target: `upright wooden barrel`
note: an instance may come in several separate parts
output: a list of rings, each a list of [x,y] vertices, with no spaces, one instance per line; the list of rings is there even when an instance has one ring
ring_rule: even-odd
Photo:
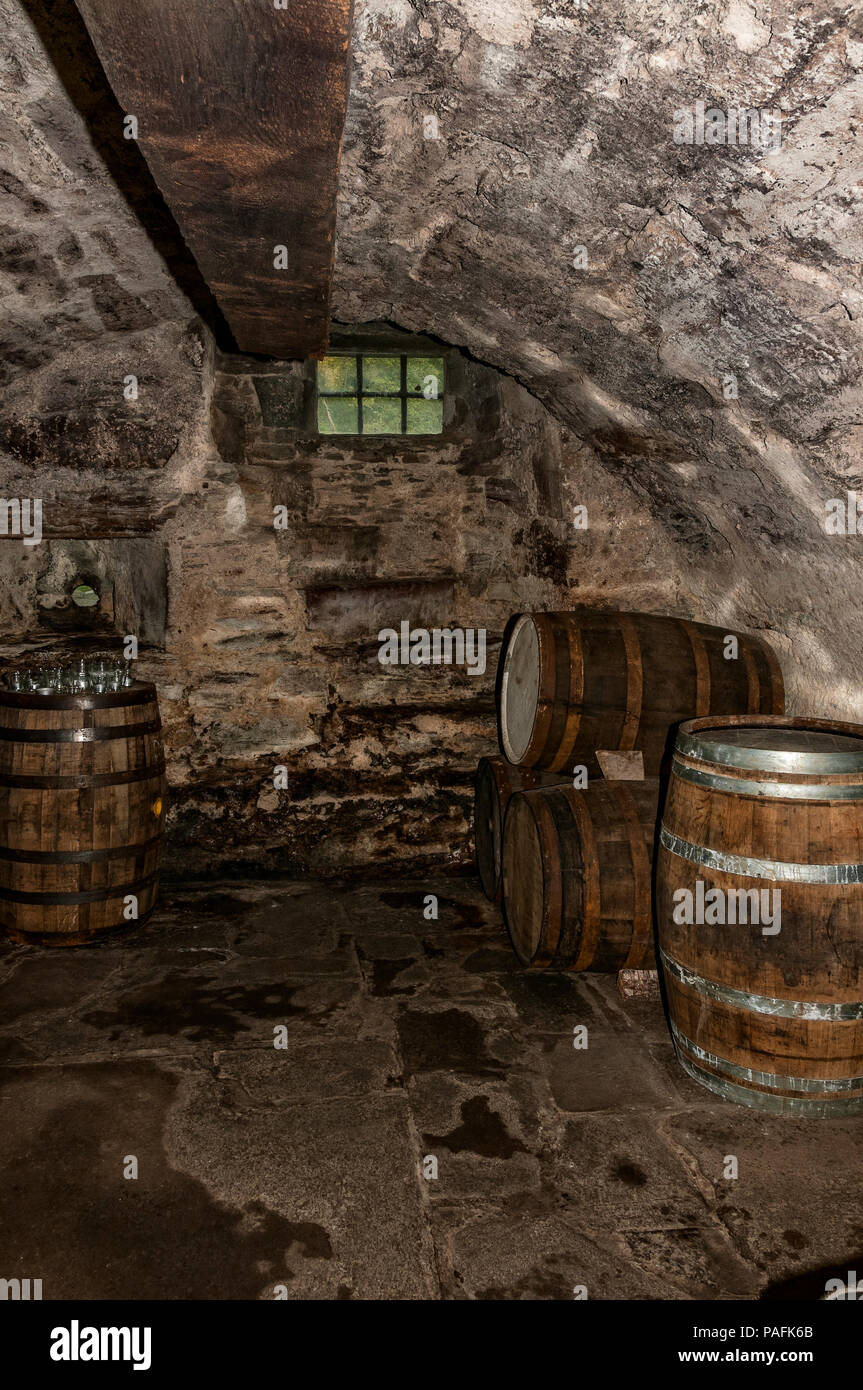
[[[153,684],[137,683],[115,694],[36,695],[0,691],[0,926],[14,939],[50,945],[82,944],[107,931],[145,921],[155,904],[164,834],[166,783],[157,695]]]
[[[808,719],[739,717],[686,722],[678,734],[662,822],[657,868],[658,937],[672,1032],[680,1064],[696,1081],[725,1098],[769,1112],[817,1116],[863,1111],[863,726]]]
[[[510,801],[504,825],[502,864],[504,913],[516,956],[525,965],[577,971],[612,971],[624,968],[650,967],[655,963],[651,903],[651,869],[659,795],[659,781],[592,781],[581,791],[568,784],[516,794]]]
[[[585,610],[563,613],[527,613],[515,619],[502,651],[498,696],[500,741],[506,758],[516,764],[560,772],[581,764],[596,773],[595,750],[642,750],[646,774],[657,775],[665,755],[672,726],[687,718],[714,713],[784,713],[784,690],[781,670],[771,648],[761,638],[671,617]]]
[[[501,856],[504,818],[510,798],[517,792],[545,785],[558,785],[569,779],[553,774],[546,774],[531,769],[515,767],[499,757],[483,758],[479,761],[475,783],[474,824],[475,847],[477,866],[484,894],[492,901],[500,902],[502,894],[501,871]]]

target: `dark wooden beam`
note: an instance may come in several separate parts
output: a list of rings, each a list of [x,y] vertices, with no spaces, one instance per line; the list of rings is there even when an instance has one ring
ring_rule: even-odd
[[[353,0],[287,0],[287,8],[276,8],[275,0],[78,0],[78,5],[107,76],[125,112],[138,120],[138,144],[242,351],[290,359],[324,354],[328,341],[338,170],[348,90],[350,34]],[[287,250],[287,269],[275,269],[276,246]]]

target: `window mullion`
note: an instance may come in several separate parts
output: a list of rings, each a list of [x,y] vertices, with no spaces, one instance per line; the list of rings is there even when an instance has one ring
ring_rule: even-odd
[[[407,433],[407,356],[402,354],[400,360],[401,386],[401,432],[403,436]]]

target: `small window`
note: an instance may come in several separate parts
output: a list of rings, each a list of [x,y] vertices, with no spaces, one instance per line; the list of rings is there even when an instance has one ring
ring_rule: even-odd
[[[442,433],[443,424],[444,358],[403,354],[339,354],[326,357],[317,364],[317,415],[319,432],[323,434],[380,435],[425,435]]]
[[[82,582],[78,582],[73,588],[71,592],[71,598],[74,605],[78,607],[90,608],[98,605],[100,601],[100,596],[97,590],[89,584]]]

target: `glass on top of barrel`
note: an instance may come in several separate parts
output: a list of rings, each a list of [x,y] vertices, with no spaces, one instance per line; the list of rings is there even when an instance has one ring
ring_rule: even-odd
[[[116,693],[134,683],[130,660],[116,657],[99,655],[91,658],[81,658],[73,662],[53,662],[40,666],[24,666],[3,672],[5,688],[17,693],[49,695]]]

